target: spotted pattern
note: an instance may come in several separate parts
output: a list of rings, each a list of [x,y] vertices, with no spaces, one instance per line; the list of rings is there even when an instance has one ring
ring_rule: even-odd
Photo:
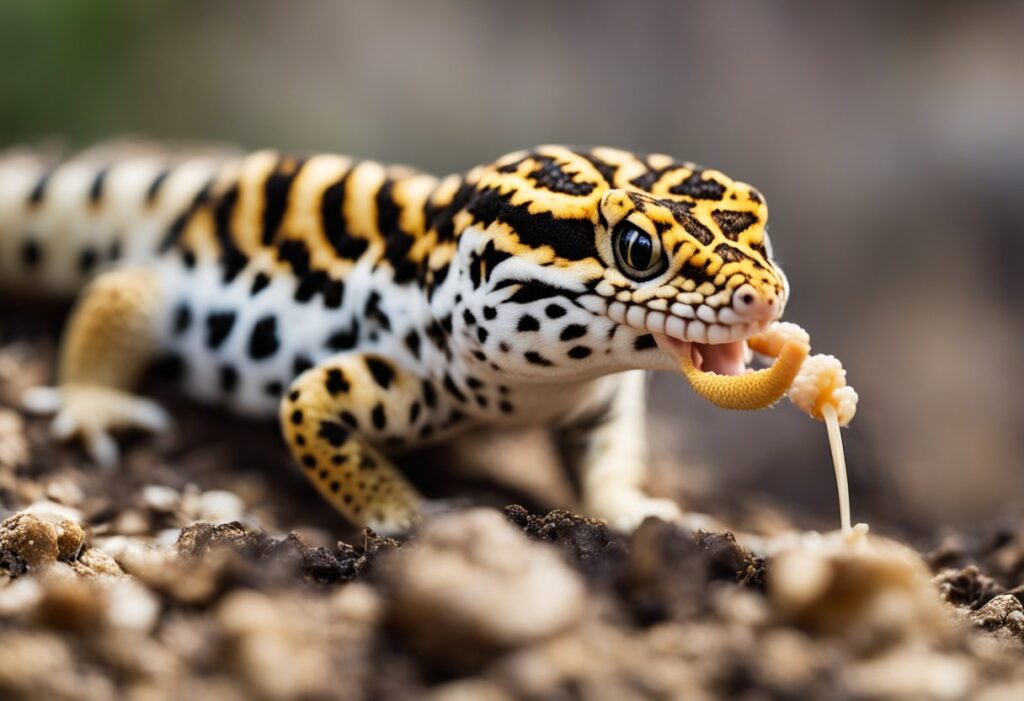
[[[720,173],[658,154],[641,155],[605,148],[581,149],[544,145],[447,178],[330,154],[297,157],[264,150],[239,159],[150,157],[11,166],[0,160],[0,184],[17,181],[17,197],[0,199],[0,276],[16,281],[44,280],[55,289],[74,290],[118,260],[144,267],[158,282],[164,301],[153,322],[165,373],[178,377],[191,394],[255,415],[277,412],[290,450],[321,494],[354,521],[390,527],[414,521],[416,495],[384,454],[391,449],[444,440],[478,424],[555,422],[588,406],[596,378],[630,368],[662,368],[666,362],[649,330],[610,316],[613,302],[661,314],[690,294],[692,308],[728,306],[733,291],[743,284],[763,295],[785,296],[785,281],[768,256],[765,229],[768,211],[759,192]],[[665,256],[663,274],[641,285],[617,269],[612,232],[625,220],[658,239]],[[77,246],[57,246],[70,226]]]

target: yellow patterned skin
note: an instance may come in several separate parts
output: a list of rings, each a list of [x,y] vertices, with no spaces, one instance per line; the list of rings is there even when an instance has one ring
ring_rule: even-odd
[[[669,156],[636,154],[609,148],[540,146],[446,178],[331,154],[297,157],[264,150],[241,158],[225,153],[175,157],[143,150],[124,155],[100,150],[58,165],[23,155],[0,157],[0,283],[66,294],[87,286],[65,338],[57,388],[34,392],[34,406],[58,412],[57,435],[82,435],[98,461],[116,462],[116,445],[105,430],[130,423],[158,429],[167,423],[159,408],[130,393],[142,366],[152,359],[177,376],[188,394],[253,416],[277,416],[291,453],[319,492],[352,521],[388,531],[405,530],[420,519],[420,499],[387,456],[393,452],[457,437],[471,428],[535,423],[586,445],[577,464],[585,509],[622,529],[634,526],[647,515],[678,516],[676,505],[644,496],[643,381],[634,370],[678,370],[675,359],[657,349],[661,338],[696,344],[737,344],[781,316],[788,292],[787,280],[771,259],[765,199],[753,187]]]

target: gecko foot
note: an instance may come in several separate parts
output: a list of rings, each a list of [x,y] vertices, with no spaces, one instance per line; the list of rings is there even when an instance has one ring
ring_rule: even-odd
[[[21,398],[25,408],[35,413],[56,415],[51,424],[51,432],[56,439],[64,441],[77,437],[81,439],[92,460],[102,467],[114,467],[119,459],[118,445],[109,432],[116,429],[137,429],[154,433],[164,432],[172,425],[168,414],[155,402],[126,392],[96,385],[69,384],[59,387],[38,387],[27,390]]]

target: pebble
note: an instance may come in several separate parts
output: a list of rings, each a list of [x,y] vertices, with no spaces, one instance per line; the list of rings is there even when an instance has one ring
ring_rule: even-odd
[[[413,546],[396,551],[385,563],[384,571],[393,592],[390,614],[393,621],[424,654],[446,656],[453,665],[471,665],[494,652],[535,641],[565,630],[580,620],[584,611],[584,586],[578,575],[568,567],[552,547],[529,540],[499,513],[490,509],[477,508],[441,517],[424,528]]]

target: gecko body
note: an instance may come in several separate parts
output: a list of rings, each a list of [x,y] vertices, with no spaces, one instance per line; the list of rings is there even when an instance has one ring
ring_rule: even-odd
[[[193,396],[253,416],[277,416],[290,452],[317,490],[351,521],[391,532],[407,529],[421,518],[421,500],[388,455],[486,426],[539,423],[580,448],[576,465],[584,510],[626,529],[648,516],[678,517],[676,504],[644,495],[642,488],[646,459],[643,370],[675,370],[677,361],[658,346],[667,337],[710,369],[731,373],[742,369],[742,342],[781,315],[788,291],[786,279],[770,257],[765,200],[755,189],[719,173],[662,155],[638,155],[613,149],[541,146],[447,178],[330,154],[297,157],[271,152],[185,156],[92,152],[55,165],[23,153],[0,158],[0,284],[80,297],[62,343],[57,385],[35,391],[29,403],[56,412],[54,430],[60,437],[80,436],[98,461],[117,460],[111,430],[125,425],[161,430],[167,419],[155,404],[132,393],[139,378],[154,363]]]

